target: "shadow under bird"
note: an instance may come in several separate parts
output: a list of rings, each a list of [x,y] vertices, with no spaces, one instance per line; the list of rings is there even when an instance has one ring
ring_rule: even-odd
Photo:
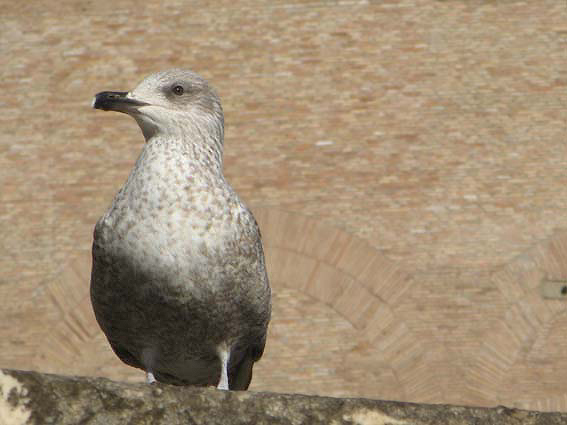
[[[263,354],[271,311],[271,298],[259,228],[253,216],[225,179],[222,168],[224,121],[219,97],[204,79],[190,71],[174,69],[154,74],[146,78],[131,92],[100,92],[94,99],[93,108],[121,112],[132,116],[141,128],[146,142],[126,182],[116,195],[109,209],[98,221],[94,231],[91,299],[96,318],[115,353],[125,364],[145,370],[148,383],[157,381],[179,385],[216,386],[221,389],[246,390],[251,382],[253,365]]]

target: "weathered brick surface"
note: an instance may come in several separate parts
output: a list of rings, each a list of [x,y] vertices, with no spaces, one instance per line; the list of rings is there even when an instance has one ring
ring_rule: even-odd
[[[0,321],[0,366],[97,375],[134,380],[142,379],[138,371],[122,366],[106,345],[88,306],[89,252],[93,225],[127,175],[143,142],[135,123],[126,117],[89,109],[92,94],[102,90],[128,90],[150,72],[175,66],[191,68],[205,75],[220,92],[226,115],[225,169],[228,179],[256,213],[264,238],[274,293],[274,317],[265,357],[257,366],[253,389],[485,405],[499,403],[527,408],[567,410],[566,303],[540,299],[541,279],[567,279],[567,6],[563,0],[519,1],[400,0],[396,1],[167,1],[158,2],[112,1],[0,2]]]

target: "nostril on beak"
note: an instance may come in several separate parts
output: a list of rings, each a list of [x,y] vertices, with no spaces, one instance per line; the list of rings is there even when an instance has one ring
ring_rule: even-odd
[[[108,99],[116,99],[125,98],[128,93],[129,92],[107,92],[106,94]]]

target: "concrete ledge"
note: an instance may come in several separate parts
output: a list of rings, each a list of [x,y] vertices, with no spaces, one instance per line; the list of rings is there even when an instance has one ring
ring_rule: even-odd
[[[115,382],[106,379],[85,377],[70,377],[15,370],[0,370],[0,425],[38,424],[89,424],[155,424],[226,425],[239,424],[274,425],[317,424],[382,425],[457,425],[472,424],[495,425],[558,425],[567,423],[567,414],[525,411],[501,407],[491,408],[476,408],[445,405],[431,405],[361,399],[347,399],[286,394],[218,391],[212,388],[193,388],[162,385],[130,384]]]

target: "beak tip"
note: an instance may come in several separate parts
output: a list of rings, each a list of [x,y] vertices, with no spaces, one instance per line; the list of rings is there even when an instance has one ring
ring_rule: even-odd
[[[108,110],[111,103],[118,97],[114,93],[110,92],[100,92],[95,95],[92,101],[92,107],[95,109]]]

